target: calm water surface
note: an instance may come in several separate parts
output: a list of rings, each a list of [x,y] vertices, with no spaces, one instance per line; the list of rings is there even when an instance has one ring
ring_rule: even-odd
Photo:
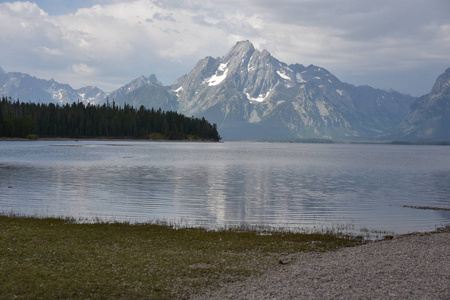
[[[265,225],[269,226],[323,228],[339,226],[390,231],[397,233],[431,230],[439,226],[450,225],[450,212],[404,208],[403,205],[444,207],[450,209],[450,147],[423,146],[253,143],[241,142],[211,143],[172,143],[105,141],[83,141],[19,142],[1,141],[0,146],[0,211],[45,216],[68,216],[109,220],[139,222],[165,220],[186,225]]]

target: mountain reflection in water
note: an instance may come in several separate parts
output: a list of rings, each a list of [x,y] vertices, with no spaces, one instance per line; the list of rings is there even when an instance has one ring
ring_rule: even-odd
[[[153,142],[51,141],[47,142],[0,142],[0,210],[5,213],[11,212],[43,216],[72,216],[76,218],[96,218],[102,220],[141,222],[164,220],[185,225],[227,226],[232,225],[257,225],[293,228],[306,227],[320,228],[346,226],[397,232],[423,231],[450,224],[450,211],[427,211],[404,208],[403,205],[421,206],[450,207],[450,147],[432,146],[255,143],[245,142],[203,143]]]

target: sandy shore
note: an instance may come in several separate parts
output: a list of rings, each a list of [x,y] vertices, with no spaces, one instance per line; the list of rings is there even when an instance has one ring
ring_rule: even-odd
[[[375,242],[356,247],[342,249],[335,252],[317,253],[301,253],[282,259],[288,264],[274,264],[274,268],[261,276],[254,276],[242,282],[226,285],[218,290],[195,296],[193,299],[450,299],[450,227],[437,232],[431,233],[418,233],[396,236],[392,239]]]

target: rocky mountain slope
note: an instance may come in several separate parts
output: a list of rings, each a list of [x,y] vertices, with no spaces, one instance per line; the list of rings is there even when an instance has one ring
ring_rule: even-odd
[[[425,140],[450,139],[450,68],[438,77],[430,93],[419,98],[415,101],[411,107],[411,110],[406,117],[401,123],[395,137],[400,139]]]
[[[198,62],[191,72],[183,76],[170,86],[163,86],[154,75],[140,77],[110,93],[106,93],[95,87],[86,87],[75,90],[68,85],[49,80],[39,79],[23,73],[5,72],[0,68],[0,94],[24,101],[68,103],[79,101],[96,104],[115,103],[119,105],[129,104],[137,108],[142,105],[149,108],[175,110],[188,116],[205,117],[209,122],[217,124],[220,133],[225,140],[237,140],[315,138],[327,138],[339,140],[414,139],[450,139],[449,120],[450,69],[440,76],[430,94],[416,98],[393,91],[387,91],[365,86],[356,86],[342,82],[327,70],[319,66],[295,64],[289,65],[276,59],[266,50],[259,51],[248,41],[237,42],[222,58],[206,57]]]
[[[142,105],[149,107],[161,108],[166,111],[169,110],[177,110],[177,101],[176,94],[169,91],[169,87],[163,87],[161,83],[154,74],[147,77],[143,76],[138,78],[110,93],[107,93],[96,87],[90,86],[77,89],[73,89],[69,84],[61,84],[53,80],[46,80],[37,78],[28,74],[16,72],[6,72],[0,68],[0,95],[2,95],[28,102],[29,101],[41,103],[46,103],[71,104],[79,101],[85,103],[97,104],[101,105],[105,104],[109,101],[110,105],[114,101],[119,105],[128,104],[138,108]]]
[[[226,139],[293,138],[371,139],[375,138],[380,134],[397,126],[406,115],[414,98],[391,91],[375,89],[368,86],[358,87],[342,82],[325,69],[311,65],[306,67],[300,64],[288,65],[274,58],[267,50],[259,51],[248,41],[239,42],[222,58],[207,57],[198,62],[192,71],[179,79],[170,88],[178,97],[178,110],[188,115],[203,116],[212,122],[217,123],[221,134]]]
[[[170,91],[168,87],[164,87],[154,74],[153,74],[148,77],[142,76],[108,94],[109,101],[113,100],[119,105],[129,104],[138,109],[142,105],[149,108],[161,109],[165,111],[171,110],[175,111],[178,109],[176,93]]]
[[[84,87],[77,90],[75,90],[79,100],[85,102],[85,103],[98,104],[104,100],[107,94],[99,88],[91,86],[87,86],[89,87]],[[71,100],[65,101],[65,103],[73,103],[73,99],[69,99]]]
[[[78,90],[75,90],[67,84],[61,84],[53,80],[46,80],[37,78],[24,73],[12,72],[7,73],[2,69],[0,67],[0,94],[23,101],[30,101],[44,103],[49,103],[70,104],[74,102],[81,101],[87,103],[98,103],[106,98],[106,93],[95,87],[85,87]]]

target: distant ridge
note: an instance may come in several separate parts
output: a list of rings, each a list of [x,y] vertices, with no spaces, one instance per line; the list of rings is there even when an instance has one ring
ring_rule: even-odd
[[[445,72],[438,77],[430,93],[419,98],[415,101],[411,107],[411,110],[400,125],[395,137],[402,139],[419,140],[450,140],[450,67]]]
[[[409,107],[415,98],[392,91],[386,91],[372,88],[368,86],[357,87],[342,82],[324,68],[312,65],[306,67],[300,64],[288,65],[276,59],[266,50],[259,51],[248,41],[240,41],[221,58],[207,57],[199,61],[190,73],[180,78],[169,89],[177,94],[178,101],[178,110],[188,115],[203,116],[217,124],[224,139],[275,139],[298,138],[359,139],[376,139],[382,133],[396,127],[408,113]]]
[[[26,102],[30,101],[38,103],[50,103],[69,104],[80,101],[86,103],[90,103],[94,104],[102,102],[107,94],[100,89],[95,87],[85,87],[78,90],[73,89],[70,85],[58,83],[52,79],[50,80],[46,80],[37,78],[28,74],[16,72],[5,72],[0,67],[0,94],[6,96]]]
[[[134,106],[176,111],[189,116],[204,117],[209,121],[218,125],[219,132],[225,140],[297,139],[356,140],[411,139],[449,139],[448,110],[448,69],[437,81],[431,93],[418,99],[392,90],[387,91],[366,86],[356,86],[342,82],[326,69],[320,66],[296,64],[288,65],[272,56],[269,51],[256,49],[250,41],[239,41],[223,57],[206,57],[200,60],[188,74],[184,75],[169,86],[163,86],[154,74],[139,77],[109,94],[95,87],[86,87],[76,90],[67,85],[40,79],[21,73],[6,73],[0,67],[0,94],[23,100],[45,103],[56,102],[62,104],[80,101],[84,103],[103,104],[108,100],[122,106],[126,104]]]

